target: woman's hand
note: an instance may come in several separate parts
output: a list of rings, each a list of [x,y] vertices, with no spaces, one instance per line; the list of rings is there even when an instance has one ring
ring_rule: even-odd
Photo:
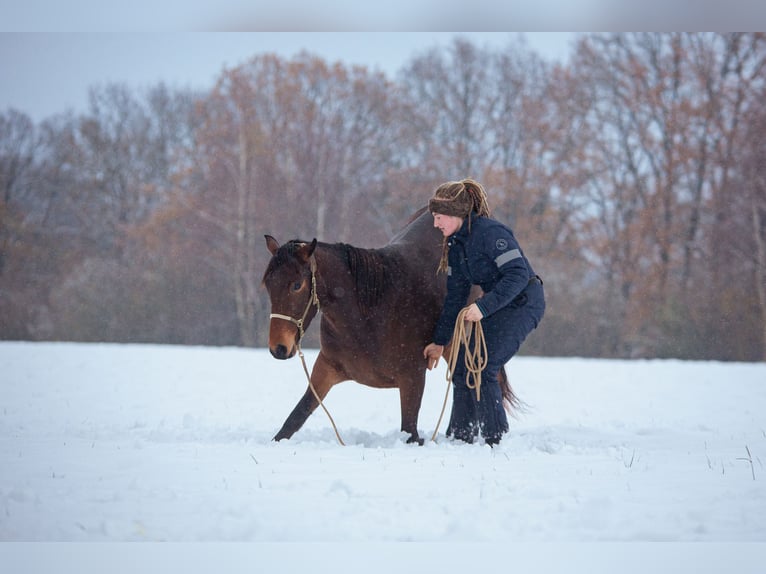
[[[426,346],[424,350],[423,355],[428,361],[427,367],[430,371],[438,364],[439,360],[443,353],[444,349],[443,345],[438,345],[434,343],[430,343],[430,344]]]
[[[466,312],[464,316],[465,320],[473,322],[480,321],[483,317],[483,315],[476,303],[473,303],[466,308]]]

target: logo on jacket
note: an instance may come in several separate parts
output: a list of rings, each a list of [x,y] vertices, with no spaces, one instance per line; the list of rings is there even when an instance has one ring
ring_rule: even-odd
[[[508,243],[506,239],[501,238],[496,240],[496,248],[501,251],[505,251],[508,247]]]

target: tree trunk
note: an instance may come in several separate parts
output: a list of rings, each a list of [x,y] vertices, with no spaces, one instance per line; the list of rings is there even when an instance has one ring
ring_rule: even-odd
[[[247,347],[254,347],[256,343],[255,314],[255,290],[252,277],[253,271],[252,259],[254,250],[250,240],[249,204],[250,197],[248,169],[248,149],[244,123],[241,123],[239,133],[239,168],[236,186],[237,198],[236,227],[234,255],[234,279],[236,310],[239,328],[241,344]]]
[[[757,294],[761,317],[762,335],[762,339],[761,360],[766,361],[766,238],[763,233],[764,225],[761,215],[761,207],[758,201],[758,196],[754,194],[752,200],[753,234],[756,247],[755,272],[755,287]]]

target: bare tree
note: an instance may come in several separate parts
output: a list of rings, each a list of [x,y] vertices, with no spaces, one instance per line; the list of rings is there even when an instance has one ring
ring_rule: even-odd
[[[440,181],[471,176],[478,178],[489,155],[489,147],[491,143],[490,127],[497,99],[495,91],[490,88],[492,54],[489,50],[478,47],[466,38],[456,38],[446,52],[433,49],[414,59],[400,74],[400,79],[410,101],[417,107],[422,127],[420,148],[417,153],[419,162],[434,172],[434,176]]]
[[[32,169],[37,154],[38,140],[34,125],[29,117],[15,110],[10,110],[0,116],[0,191],[2,195],[0,199],[0,276],[2,276],[8,251],[23,223],[23,217],[20,203],[30,192]]]

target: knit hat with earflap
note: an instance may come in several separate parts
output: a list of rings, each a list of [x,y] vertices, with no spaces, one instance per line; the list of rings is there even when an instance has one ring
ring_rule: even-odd
[[[460,181],[446,182],[440,185],[429,202],[429,209],[432,214],[439,214],[464,218],[473,212],[480,216],[490,217],[490,213],[486,193],[481,184],[471,178]],[[438,271],[446,272],[448,266],[447,262],[448,244],[445,236],[443,246],[443,252]]]

